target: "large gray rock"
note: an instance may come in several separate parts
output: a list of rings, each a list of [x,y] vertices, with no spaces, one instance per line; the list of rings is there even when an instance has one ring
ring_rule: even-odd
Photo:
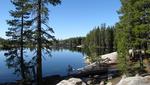
[[[68,80],[63,80],[56,85],[86,85],[81,79],[77,78],[71,78]]]
[[[106,60],[106,61],[108,64],[117,63],[117,56],[118,56],[117,52],[113,52],[111,53],[105,54],[100,57],[105,60]]]
[[[123,76],[122,78],[117,85],[150,85],[150,76],[148,76],[142,77],[137,75],[134,77],[129,77]]]

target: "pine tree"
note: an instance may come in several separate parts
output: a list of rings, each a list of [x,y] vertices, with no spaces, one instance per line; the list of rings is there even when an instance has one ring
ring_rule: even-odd
[[[149,25],[150,19],[150,1],[148,0],[121,0],[122,6],[119,12],[121,14],[120,18],[120,22],[119,22],[117,27],[120,27],[118,28],[117,28],[118,46],[118,48],[117,48],[120,53],[118,54],[122,55],[122,58],[124,58],[128,56],[128,51],[129,49],[144,50],[148,50],[148,46],[150,29]],[[122,40],[122,36],[124,38],[124,42],[119,42]],[[136,57],[142,58],[140,54],[139,56]],[[124,48],[126,49],[121,49]],[[127,54],[124,54],[125,53]]]
[[[128,74],[128,70],[127,66],[128,66],[127,60],[128,50],[129,49],[128,46],[129,43],[127,42],[129,41],[127,37],[128,37],[127,33],[126,33],[125,29],[121,29],[124,27],[118,23],[116,26],[117,29],[116,30],[117,35],[115,37],[116,39],[115,40],[117,41],[117,45],[118,59],[118,65],[119,71],[120,69],[122,73]]]
[[[61,3],[61,1],[59,0],[31,0],[33,4],[33,8],[32,10],[35,16],[34,18],[36,26],[35,32],[36,34],[34,35],[36,35],[37,51],[37,83],[38,85],[42,85],[42,48],[46,47],[47,48],[51,47],[48,45],[49,41],[50,40],[54,39],[54,36],[50,35],[51,31],[52,33],[54,32],[52,28],[47,25],[47,22],[49,18],[48,17],[49,13],[48,13],[49,11],[47,5],[49,4],[53,4],[51,5],[55,6]],[[49,29],[44,29],[44,28],[48,28]]]
[[[106,48],[110,50],[107,50],[110,52],[108,53],[113,52],[114,48],[114,30],[115,28],[114,27],[110,27],[108,26],[106,30],[107,30],[106,33],[107,34],[106,37],[106,44],[107,42]]]
[[[28,0],[11,0],[11,3],[15,6],[15,10],[11,10],[10,13],[13,18],[12,20],[7,20],[7,24],[11,25],[9,26],[11,27],[7,29],[10,30],[6,32],[6,36],[11,37],[11,41],[15,41],[14,45],[13,43],[11,47],[13,46],[14,47],[15,45],[15,48],[19,48],[20,50],[20,54],[19,59],[21,71],[21,75],[23,79],[26,79],[25,71],[25,67],[23,54],[24,36],[24,30],[28,30],[26,29],[30,28],[31,24],[32,24],[32,20],[29,20],[30,16],[30,13],[28,12],[31,7],[31,6],[28,2]]]

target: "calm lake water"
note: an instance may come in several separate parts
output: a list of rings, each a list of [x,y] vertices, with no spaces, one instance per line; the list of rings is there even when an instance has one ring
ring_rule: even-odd
[[[82,53],[78,52],[74,52],[67,50],[61,50],[57,51],[53,51],[51,52],[51,56],[49,56],[46,54],[43,55],[46,57],[43,57],[42,66],[43,66],[42,71],[43,69],[43,77],[47,76],[56,75],[60,75],[62,76],[67,75],[68,65],[70,65],[75,69],[80,68],[86,65],[84,62],[85,61],[84,59],[84,55]],[[9,82],[16,81],[14,80],[19,80],[21,78],[20,75],[13,74],[14,70],[13,68],[8,68],[8,65],[7,67],[5,60],[6,62],[6,56],[4,56],[4,53],[8,52],[6,51],[0,51],[0,83]],[[30,52],[28,49],[26,52],[26,55],[29,55],[25,57],[25,60],[29,60],[33,56],[33,52]]]

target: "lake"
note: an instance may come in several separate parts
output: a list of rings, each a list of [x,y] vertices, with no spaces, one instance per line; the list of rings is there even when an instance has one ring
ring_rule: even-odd
[[[42,62],[43,77],[48,76],[55,75],[59,75],[63,76],[67,75],[68,71],[68,65],[72,66],[74,70],[75,69],[80,68],[85,66],[86,65],[85,61],[84,56],[82,53],[63,49],[64,50],[60,50],[54,51],[54,49],[51,53],[51,56],[48,56],[48,54],[43,53],[44,55]],[[0,51],[0,83],[9,82],[13,82],[13,81],[21,79],[21,76],[16,74],[14,74],[14,72],[15,68],[8,68],[8,66],[6,64],[6,56],[4,56],[4,53],[8,52],[6,51]],[[31,59],[34,54],[34,53],[28,50],[26,50],[25,53],[25,57],[24,57],[27,61]]]

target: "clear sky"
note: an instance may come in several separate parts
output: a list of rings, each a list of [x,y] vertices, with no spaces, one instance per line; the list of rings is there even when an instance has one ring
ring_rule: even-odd
[[[113,25],[117,22],[119,21],[119,16],[118,18],[117,10],[119,10],[121,5],[120,2],[120,0],[62,0],[62,4],[55,7],[49,6],[50,14],[49,19],[50,17],[49,24],[54,30],[55,32],[55,34],[54,34],[57,39],[63,39],[71,37],[85,36],[87,33],[95,27],[100,25],[104,23],[106,23],[106,25]],[[9,9],[10,11],[13,7],[13,6],[10,2],[10,0],[0,0],[0,37],[2,37],[6,38],[5,35],[5,30],[6,32],[9,26],[6,24],[6,20],[10,18],[9,13]]]

